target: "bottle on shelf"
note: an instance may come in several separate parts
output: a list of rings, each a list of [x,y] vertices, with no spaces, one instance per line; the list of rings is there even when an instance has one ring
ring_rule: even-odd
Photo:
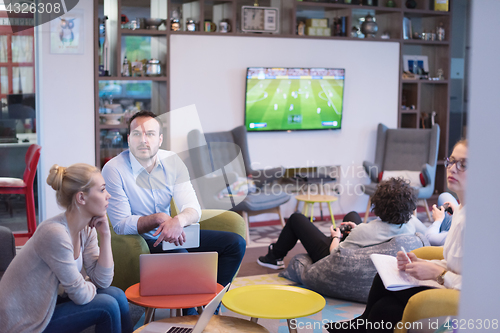
[[[440,41],[444,41],[445,39],[445,30],[443,22],[440,22],[437,28],[436,29],[437,40]]]
[[[130,67],[130,63],[125,55],[124,60],[122,66],[122,76],[126,77],[130,77],[131,76]]]
[[[110,56],[109,52],[110,52],[109,48],[108,33],[108,27],[107,29],[108,21],[108,17],[106,16],[103,18],[104,30],[103,53],[102,52],[103,68],[103,76],[110,76],[110,70],[109,72],[110,66]]]

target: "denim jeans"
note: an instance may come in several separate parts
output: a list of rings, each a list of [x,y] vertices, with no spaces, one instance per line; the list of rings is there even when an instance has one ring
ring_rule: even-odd
[[[104,289],[97,289],[97,294],[92,301],[84,305],[77,305],[68,298],[58,300],[50,322],[43,333],[55,332],[76,333],[96,324],[95,333],[129,333],[133,331],[133,328],[129,312],[129,305],[126,297],[124,293],[121,289],[114,287],[109,287]]]

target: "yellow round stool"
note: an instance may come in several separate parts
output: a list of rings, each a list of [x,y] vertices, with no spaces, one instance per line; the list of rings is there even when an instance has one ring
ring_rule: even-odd
[[[313,222],[313,209],[315,203],[319,203],[321,212],[322,214],[322,209],[321,207],[322,203],[327,203],[329,208],[332,223],[336,228],[334,216],[332,211],[331,202],[334,202],[338,200],[338,198],[334,196],[330,195],[297,195],[296,197],[297,203],[296,210],[298,210],[299,202],[305,202],[303,207],[302,212],[306,217],[308,214],[308,205],[311,209],[310,217],[310,221]]]
[[[322,310],[326,304],[325,298],[317,293],[306,289],[292,286],[276,285],[253,285],[249,286],[245,286],[230,290],[226,294],[222,300],[223,305],[230,310],[237,313],[251,317],[251,321],[256,322],[258,318],[275,319],[287,319],[288,326],[290,333],[298,332],[292,323],[292,319],[308,316],[314,314]]]

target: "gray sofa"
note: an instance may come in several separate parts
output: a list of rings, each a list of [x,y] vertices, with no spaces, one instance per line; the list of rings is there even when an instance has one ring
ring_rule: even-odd
[[[5,271],[10,263],[14,257],[16,253],[14,236],[10,230],[4,226],[0,226],[0,279],[1,279]]]
[[[369,247],[352,249],[337,249],[328,256],[314,263],[307,254],[298,254],[291,260],[287,268],[282,272],[279,275],[300,284],[325,296],[359,302],[366,303],[368,295],[373,279],[376,274],[376,270],[369,256],[373,253],[385,254],[395,256],[402,246],[408,251],[424,246],[430,245],[424,235],[417,233],[417,235],[397,236],[386,242]]]

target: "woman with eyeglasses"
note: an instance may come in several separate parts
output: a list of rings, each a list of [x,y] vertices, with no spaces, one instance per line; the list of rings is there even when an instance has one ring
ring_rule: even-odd
[[[452,216],[453,212],[457,210],[460,205],[453,195],[447,192],[443,192],[438,198],[437,205],[433,205],[432,213],[434,220],[432,224],[427,230],[425,234],[431,245],[436,246],[443,246],[451,226]],[[449,158],[445,158],[444,164],[446,168],[456,163],[457,170],[465,173],[467,166],[465,160],[453,160]],[[456,143],[455,147],[460,144],[467,146],[466,140],[462,140]]]
[[[405,253],[401,251],[397,253],[397,261],[398,269],[404,271],[419,280],[433,280],[447,288],[461,290],[461,262],[463,254],[463,240],[465,225],[465,198],[467,167],[467,140],[461,140],[455,145],[451,155],[445,162],[448,188],[457,194],[460,203],[453,212],[451,227],[445,242],[443,252],[444,259],[430,261],[417,258],[413,253]],[[340,324],[330,323],[325,326],[329,332],[393,332],[393,329],[402,318],[404,309],[409,299],[418,292],[431,288],[432,287],[416,287],[398,291],[389,291],[385,288],[379,275],[377,274],[372,284],[365,310],[361,316]]]

